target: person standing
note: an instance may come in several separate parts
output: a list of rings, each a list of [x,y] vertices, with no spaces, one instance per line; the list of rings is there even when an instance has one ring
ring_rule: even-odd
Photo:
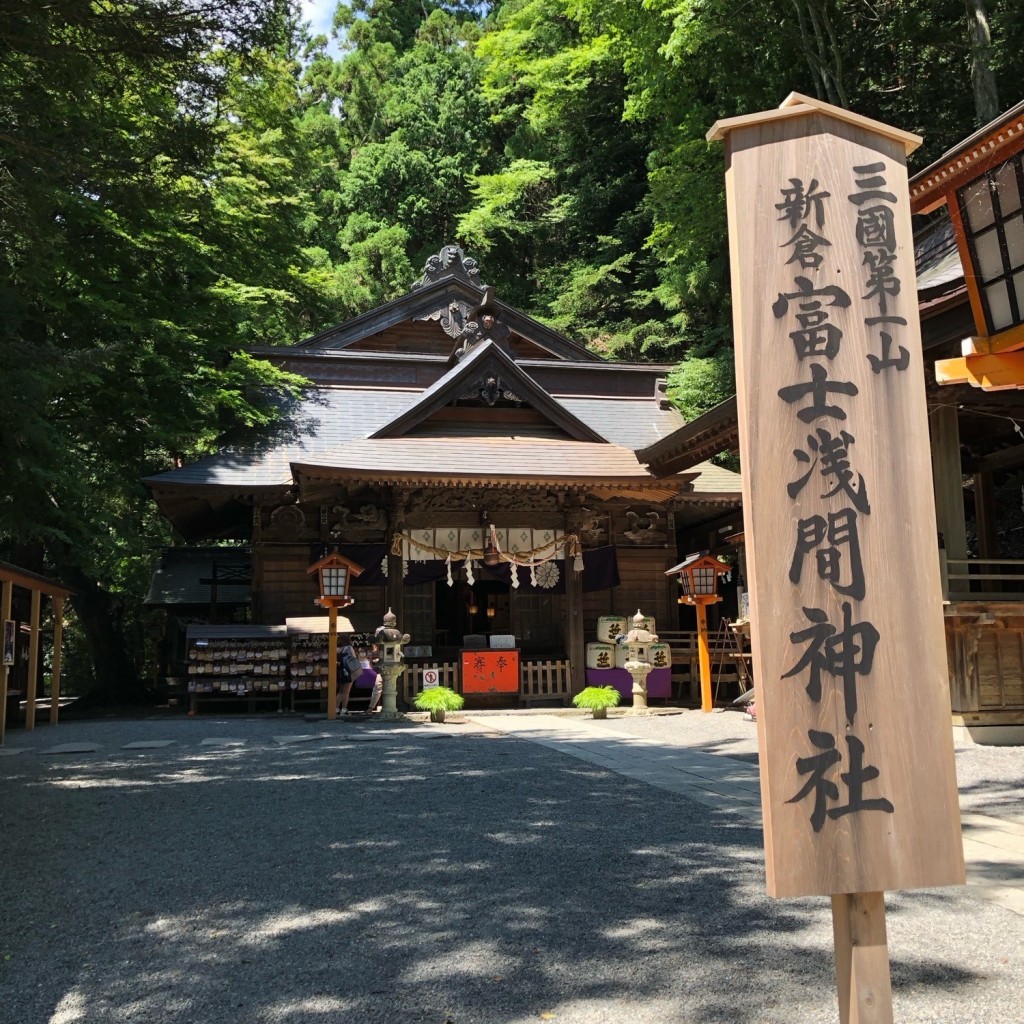
[[[351,635],[348,642],[340,647],[337,654],[337,675],[339,687],[339,702],[337,710],[343,716],[347,716],[349,699],[354,681],[362,671],[362,665],[353,645],[357,638]]]

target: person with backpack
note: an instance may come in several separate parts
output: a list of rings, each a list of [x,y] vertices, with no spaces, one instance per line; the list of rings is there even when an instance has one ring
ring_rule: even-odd
[[[338,712],[343,716],[349,715],[348,703],[354,681],[362,674],[363,666],[352,644],[357,641],[357,637],[353,635],[346,644],[339,647],[337,657],[337,675],[339,687],[339,701]]]

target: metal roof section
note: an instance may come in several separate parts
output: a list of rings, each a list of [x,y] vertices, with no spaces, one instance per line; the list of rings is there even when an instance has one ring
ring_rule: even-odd
[[[214,624],[191,624],[186,626],[186,638],[189,643],[199,640],[270,640],[274,639],[287,640],[288,632],[286,626],[282,624],[269,625],[239,624],[218,625]]]
[[[416,391],[348,388],[309,388],[299,402],[285,410],[282,421],[250,446],[236,446],[183,467],[145,478],[143,483],[160,488],[205,485],[251,490],[266,487],[288,487],[293,483],[289,464],[294,460],[317,455],[352,439],[365,436],[409,407],[419,398]]]
[[[647,465],[651,473],[659,477],[690,469],[722,451],[734,451],[738,449],[738,429],[736,397],[733,396],[648,447],[637,450],[635,454],[638,460]]]
[[[366,438],[413,406],[421,396],[413,390],[311,388],[277,431],[250,447],[236,446],[185,466],[147,477],[143,481],[152,491],[207,487],[244,492],[265,489],[286,489],[294,483],[290,468],[293,462],[319,461],[322,455],[350,441]],[[549,399],[563,409],[562,417],[572,417],[590,429],[591,435],[630,449],[648,445],[674,431],[682,422],[677,409],[661,409],[653,399],[587,397]]]
[[[490,377],[503,388],[514,393],[519,400],[535,409],[571,437],[579,441],[603,442],[604,438],[553,398],[492,341],[488,340],[473,349],[443,377],[420,395],[415,404],[370,434],[371,438],[397,437],[407,433],[435,413],[465,395],[467,388],[476,389]],[[482,417],[486,419],[486,410],[481,410]]]
[[[633,451],[618,445],[562,439],[528,437],[513,434],[502,437],[421,437],[374,438],[352,442],[323,454],[315,460],[297,461],[291,465],[297,480],[303,476],[375,474],[376,479],[485,480],[495,478],[532,482],[580,480],[626,480],[651,481],[651,476],[637,460]]]
[[[674,406],[662,408],[659,403],[651,398],[615,398],[558,396],[555,400],[583,422],[592,425],[607,441],[633,449],[642,448],[672,433],[683,424],[683,417]]]
[[[716,498],[734,498],[739,502],[742,492],[742,479],[740,474],[706,460],[692,467],[692,472],[698,474],[693,480],[690,493],[705,499]]]
[[[213,588],[211,582],[217,569],[216,605],[248,604],[251,600],[251,554],[248,549],[224,547],[214,548],[171,548],[164,551],[157,569],[152,578],[149,592],[144,602],[146,606],[207,606],[211,603]]]

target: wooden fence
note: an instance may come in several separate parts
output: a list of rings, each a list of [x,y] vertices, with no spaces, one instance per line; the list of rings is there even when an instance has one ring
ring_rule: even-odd
[[[571,680],[570,663],[567,659],[557,661],[529,661],[522,664],[520,678],[520,703],[528,708],[537,702],[556,701],[564,706],[568,704],[571,693]]]
[[[525,661],[521,663],[519,699],[522,705],[528,707],[537,702],[557,702],[567,706],[571,695],[571,675],[569,660],[543,661]],[[462,682],[458,662],[447,662],[439,665],[427,666],[408,664],[399,681],[400,698],[406,706],[411,707],[416,694],[423,690],[423,674],[426,667],[438,672],[438,684],[462,693]]]

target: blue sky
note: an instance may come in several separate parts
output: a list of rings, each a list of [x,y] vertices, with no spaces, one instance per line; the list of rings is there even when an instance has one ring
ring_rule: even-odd
[[[301,5],[302,18],[310,23],[314,34],[323,34],[330,37],[330,29],[337,0],[302,0]],[[328,48],[329,52],[334,56],[338,55],[336,43],[332,40]]]

